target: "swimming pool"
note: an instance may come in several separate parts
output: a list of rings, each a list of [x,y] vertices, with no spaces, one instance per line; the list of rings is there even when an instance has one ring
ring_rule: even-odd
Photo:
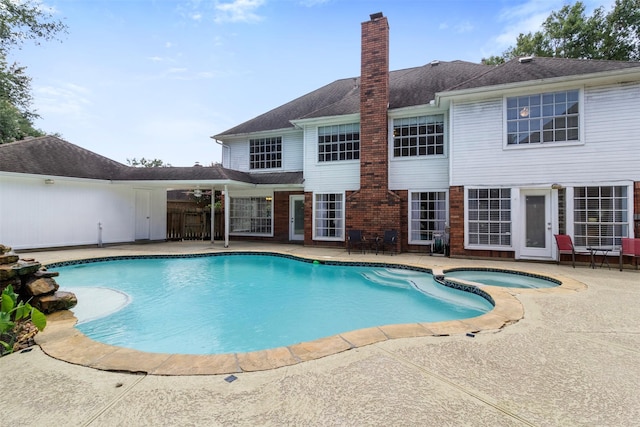
[[[504,287],[537,289],[540,288],[549,288],[561,285],[560,281],[548,277],[509,270],[485,269],[473,268],[475,269],[465,268],[445,271],[445,277],[448,279],[461,279],[486,285]]]
[[[113,259],[87,263],[74,262],[50,266],[60,273],[57,281],[63,289],[88,292],[83,298],[80,292],[75,312],[88,314],[79,315],[78,329],[92,339],[108,344],[150,352],[194,354],[215,354],[252,351],[290,345],[358,329],[381,325],[450,320],[476,317],[494,308],[489,297],[480,290],[473,293],[447,287],[436,282],[428,270],[374,264],[314,263],[291,257],[262,254],[215,255],[182,258],[168,257]],[[116,297],[116,309],[100,309],[112,299],[104,294],[105,290],[127,298]],[[96,297],[90,297],[93,289],[102,292]]]

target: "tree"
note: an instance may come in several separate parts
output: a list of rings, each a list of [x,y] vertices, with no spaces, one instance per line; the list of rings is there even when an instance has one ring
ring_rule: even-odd
[[[155,167],[171,167],[170,163],[165,164],[162,160],[158,159],[153,159],[153,160],[142,157],[139,161],[137,158],[130,159],[126,159],[128,165],[135,167],[144,167],[148,168]]]
[[[32,99],[30,84],[32,79],[25,74],[26,68],[15,63],[9,64],[6,57],[13,48],[18,48],[29,39],[39,45],[40,40],[53,40],[59,32],[66,32],[66,26],[61,22],[54,19],[52,15],[45,10],[40,3],[30,0],[23,1],[7,0],[0,0],[0,114],[0,143],[8,142],[30,136],[38,136],[43,133],[33,127],[33,120],[39,116],[31,108]]]
[[[497,64],[518,56],[527,56],[531,55],[548,57],[640,61],[640,0],[617,0],[609,14],[605,14],[603,7],[596,8],[591,16],[585,16],[585,5],[579,1],[572,5],[565,5],[558,11],[552,12],[542,25],[542,29],[534,33],[520,34],[517,38],[515,46],[509,48],[500,56],[483,59],[483,63]]]

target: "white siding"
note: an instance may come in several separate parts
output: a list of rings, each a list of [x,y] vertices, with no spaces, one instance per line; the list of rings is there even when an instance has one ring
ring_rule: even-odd
[[[101,181],[79,181],[63,178],[54,178],[55,184],[44,184],[44,177],[2,176],[0,180],[0,242],[16,249],[23,249],[98,244],[100,237],[100,224],[103,244],[134,241],[134,222],[135,218],[133,189],[125,185],[116,185]],[[151,210],[151,239],[166,239],[166,190],[156,188],[152,191]]]
[[[263,134],[253,134],[247,137],[230,139],[224,142],[225,146],[230,148],[227,150],[223,150],[224,155],[223,164],[227,167],[231,169],[247,172],[282,172],[301,171],[303,166],[303,134],[301,130],[297,130],[282,132],[271,132]],[[270,169],[254,170],[250,169],[249,146],[249,140],[255,138],[276,137],[278,136],[282,137],[282,145],[283,157],[282,168],[278,169]]]
[[[417,112],[411,116],[418,116],[440,114],[444,115],[445,124],[444,139],[444,155],[432,156],[410,157],[394,157],[393,148],[394,141],[393,132],[393,119],[389,120],[389,133],[388,137],[389,143],[388,155],[389,163],[389,190],[396,190],[419,189],[423,191],[435,190],[440,191],[449,187],[449,160],[448,156],[450,141],[448,126],[449,116],[446,111],[435,112],[430,110],[429,112]],[[393,118],[402,118],[399,114]]]
[[[640,106],[640,85],[585,89],[581,123],[584,127],[584,144],[565,146],[549,144],[518,148],[503,148],[503,118],[502,99],[452,105],[452,120],[451,185],[530,185],[552,183],[640,180],[640,152],[637,148],[640,143],[640,121],[635,116]]]
[[[305,126],[304,137],[305,148],[304,155],[304,167],[305,191],[318,192],[338,192],[358,190],[360,187],[360,160],[346,161],[324,162],[318,162],[318,149],[317,126]]]

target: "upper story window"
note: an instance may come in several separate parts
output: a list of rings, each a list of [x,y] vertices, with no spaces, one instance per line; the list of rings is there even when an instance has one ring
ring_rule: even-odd
[[[250,151],[250,169],[259,169],[282,168],[282,139],[279,135],[278,137],[270,137],[266,138],[250,139],[249,143]]]
[[[393,123],[394,157],[406,157],[436,155],[440,155],[444,154],[444,115],[439,115],[423,116],[407,118],[394,119]]]
[[[507,145],[515,145],[575,141],[579,141],[579,90],[570,90],[507,98]]]
[[[318,161],[322,162],[346,160],[357,160],[361,157],[359,156],[360,144],[360,129],[358,123],[318,127]]]

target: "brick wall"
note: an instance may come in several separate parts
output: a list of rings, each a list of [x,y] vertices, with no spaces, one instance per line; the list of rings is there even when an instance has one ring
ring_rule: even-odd
[[[403,240],[402,215],[402,197],[388,190],[388,119],[387,112],[389,100],[389,29],[387,19],[379,14],[362,23],[360,103],[360,187],[358,191],[348,192],[346,196],[345,213],[346,229],[362,229],[367,237],[380,236],[388,229],[398,229],[401,241]]]
[[[515,255],[514,251],[485,250],[465,250],[464,245],[465,224],[464,213],[464,186],[452,186],[449,190],[449,202],[450,246],[450,257],[474,257],[501,258],[512,259]]]

